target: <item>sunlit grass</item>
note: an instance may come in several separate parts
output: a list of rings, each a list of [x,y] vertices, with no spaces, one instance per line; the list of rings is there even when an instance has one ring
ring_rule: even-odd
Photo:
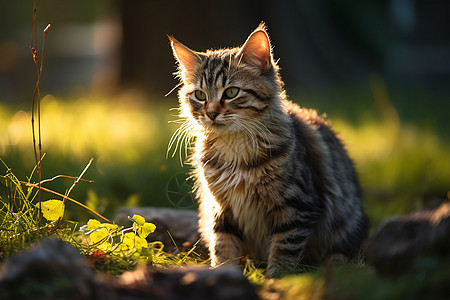
[[[94,158],[94,164],[85,175],[85,179],[94,179],[94,183],[80,183],[72,194],[74,198],[107,217],[113,217],[115,209],[121,206],[173,206],[167,197],[167,189],[171,178],[189,170],[185,167],[181,168],[178,156],[166,158],[167,145],[178,124],[167,123],[178,118],[169,111],[171,104],[158,104],[127,97],[114,99],[88,98],[69,100],[47,96],[42,99],[42,122],[43,152],[47,153],[43,163],[43,179],[60,174],[77,176],[90,158]],[[372,229],[382,220],[392,215],[403,214],[432,205],[429,201],[445,198],[450,187],[450,145],[439,137],[432,128],[423,128],[413,124],[405,124],[394,114],[383,114],[375,111],[362,121],[354,122],[334,117],[332,112],[328,112],[333,128],[339,133],[355,163],[363,189],[365,209],[372,221]],[[244,268],[244,273],[251,282],[258,285],[262,294],[281,293],[284,298],[312,299],[321,298],[336,291],[343,285],[350,298],[356,298],[386,286],[386,294],[395,295],[396,289],[405,288],[407,280],[398,285],[377,278],[369,268],[323,274],[325,270],[274,280],[267,280],[262,271],[249,262]],[[6,161],[18,178],[27,178],[35,163],[32,151],[31,116],[29,111],[15,110],[9,106],[0,104],[0,157]],[[176,265],[209,263],[193,253],[168,254],[163,251],[156,251],[153,257],[153,264],[160,268],[169,268]],[[114,274],[119,274],[135,266],[126,261],[103,261],[96,266],[97,270]],[[67,208],[65,219],[80,222],[92,217],[72,206]],[[35,215],[26,216],[26,206],[16,211],[23,215],[20,220],[24,230],[37,227]],[[73,183],[64,179],[59,179],[48,184],[55,190],[63,192]],[[353,293],[352,285],[359,280],[369,283]],[[30,241],[51,234],[45,230],[30,236]],[[2,248],[14,253],[21,247],[4,244]],[[0,188],[0,196],[6,197],[8,187],[2,184]],[[2,230],[17,230],[8,222],[2,224]],[[0,218],[13,220],[18,215],[4,214]],[[13,174],[1,165],[0,174]],[[331,273],[331,286],[327,279]],[[382,299],[375,295],[374,299]]]
[[[63,173],[75,175],[90,157],[94,158],[94,170],[87,174],[97,182],[80,188],[81,201],[104,213],[108,208],[129,205],[145,205],[172,206],[167,199],[167,186],[172,177],[188,171],[187,167],[181,168],[178,156],[165,158],[169,140],[178,125],[167,123],[177,119],[167,103],[148,102],[134,96],[114,99],[98,98],[83,98],[69,101],[48,95],[42,99],[42,118],[43,150],[48,154],[43,162],[44,172],[48,177]],[[450,183],[450,146],[438,137],[431,128],[423,129],[412,124],[404,125],[391,106],[379,112],[367,115],[363,122],[353,123],[333,117],[333,112],[329,113],[333,128],[339,133],[355,163],[364,192],[366,210],[375,224],[387,216],[407,213],[412,210],[427,207],[434,198],[445,198]],[[34,157],[32,153],[30,113],[22,110],[14,111],[4,104],[0,110],[0,154],[19,175],[21,169],[29,170],[34,164]]]
[[[325,281],[324,277],[319,275],[310,273],[298,275],[293,275],[285,277],[279,280],[272,280],[265,282],[263,291],[264,292],[260,293],[268,299],[271,299],[270,295],[270,291],[277,292],[281,294],[281,299],[292,299],[307,300],[324,299],[325,289]]]
[[[52,177],[58,174],[75,174],[92,156],[94,160],[93,167],[86,176],[96,181],[94,185],[83,184],[74,192],[84,202],[88,202],[95,209],[102,208],[110,213],[120,206],[133,205],[145,205],[168,206],[166,190],[170,178],[181,172],[187,172],[176,158],[166,160],[166,150],[171,135],[176,128],[176,124],[168,124],[169,120],[176,119],[173,112],[169,112],[170,105],[153,105],[136,96],[117,99],[98,98],[94,99],[85,98],[67,101],[49,95],[43,98],[41,105],[42,114],[41,121],[43,152],[47,154],[43,162],[43,177]],[[14,111],[5,105],[0,110],[2,117],[0,123],[0,157],[4,158],[18,176],[23,178],[28,170],[34,166],[34,160],[31,131],[31,116],[29,111]],[[60,180],[50,183],[55,190],[64,190],[68,182]]]
[[[48,236],[57,236],[61,238],[68,234],[66,227],[56,231],[53,225],[46,222],[42,222],[42,215],[38,217],[38,207],[35,200],[37,194],[35,189],[24,184],[30,182],[22,182],[0,158],[0,163],[7,171],[0,176],[2,187],[6,190],[0,197],[0,262],[6,257],[24,249],[34,242]]]
[[[450,188],[450,147],[437,137],[433,131],[420,129],[412,125],[402,125],[399,120],[387,119],[383,120],[371,120],[357,126],[352,126],[340,119],[332,123],[339,133],[356,165],[361,183],[365,192],[366,208],[372,220],[377,222],[389,216],[394,215],[404,214],[412,210],[423,209],[437,203],[427,203],[435,198],[436,201],[445,199],[447,192]]]
[[[6,188],[6,194],[0,197],[0,264],[5,258],[27,249],[35,243],[45,238],[56,238],[67,242],[76,248],[80,253],[88,258],[93,270],[113,275],[119,275],[126,271],[133,270],[139,264],[148,264],[160,268],[168,268],[178,265],[203,264],[208,262],[196,252],[197,243],[187,252],[170,253],[164,252],[164,245],[160,242],[148,243],[145,238],[155,230],[156,226],[139,215],[128,216],[133,225],[127,228],[122,225],[113,223],[95,212],[91,212],[96,219],[91,219],[81,227],[79,222],[71,222],[66,219],[63,208],[68,204],[61,200],[54,200],[39,202],[37,195],[38,187],[30,183],[19,180],[7,165],[0,158],[0,162],[7,170],[5,175],[0,175],[0,179]],[[45,210],[50,201],[57,210]],[[56,196],[57,191],[42,190]],[[102,224],[98,219],[107,222]],[[68,199],[69,192],[64,199]]]
[[[44,147],[56,152],[67,153],[77,158],[84,159],[90,154],[102,159],[109,160],[119,159],[127,164],[134,164],[141,160],[143,155],[155,149],[156,144],[152,141],[161,139],[159,125],[160,119],[155,112],[146,114],[142,110],[142,103],[112,101],[107,99],[93,100],[85,98],[69,102],[65,102],[50,95],[43,98],[41,105],[42,117],[41,130],[43,134]],[[32,140],[30,122],[31,118],[30,113],[21,110],[9,117],[5,116],[2,120],[9,120],[9,124],[3,121],[2,128],[2,134],[0,142],[2,153],[4,153],[6,145],[22,148],[28,147]]]

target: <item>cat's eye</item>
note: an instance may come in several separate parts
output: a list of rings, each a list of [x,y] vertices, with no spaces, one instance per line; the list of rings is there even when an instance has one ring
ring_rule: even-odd
[[[197,90],[195,92],[195,96],[197,100],[204,101],[206,100],[206,95],[203,91]]]
[[[232,98],[236,97],[239,91],[239,88],[235,87],[229,87],[231,88],[227,88],[224,93],[226,98],[228,99],[232,99]]]

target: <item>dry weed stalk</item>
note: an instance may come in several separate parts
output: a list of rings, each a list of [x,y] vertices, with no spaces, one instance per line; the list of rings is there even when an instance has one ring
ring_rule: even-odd
[[[31,121],[32,125],[32,133],[35,159],[37,167],[38,179],[38,187],[39,211],[37,217],[39,221],[41,214],[41,190],[42,172],[41,163],[43,155],[42,154],[42,137],[41,130],[40,107],[41,98],[40,91],[40,80],[43,69],[43,63],[45,38],[51,26],[49,23],[43,31],[43,35],[41,53],[41,59],[39,64],[37,48],[38,50],[36,17],[37,9],[36,1],[33,0],[32,27],[32,31],[30,44],[30,48],[36,72],[36,83],[32,98],[32,117]],[[38,145],[36,145],[36,138],[35,115],[37,116]]]

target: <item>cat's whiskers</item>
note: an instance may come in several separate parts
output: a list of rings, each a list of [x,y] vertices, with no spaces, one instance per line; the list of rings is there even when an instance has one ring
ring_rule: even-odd
[[[242,161],[247,164],[250,163],[255,154],[267,156],[268,151],[260,151],[256,154],[254,149],[271,149],[271,132],[263,122],[255,118],[236,114],[229,116],[224,116],[222,120],[224,123],[231,122],[236,128],[229,132],[223,132],[213,125],[202,125],[200,130],[207,140],[223,143],[227,145],[226,149],[233,149],[233,156],[229,157],[231,164],[235,167]],[[172,158],[178,150],[181,164],[183,164],[182,153],[184,147],[184,157],[188,157],[191,147],[193,139],[199,134],[199,129],[194,120],[189,118],[181,118],[170,122],[179,123],[183,122],[173,135],[169,143],[167,154],[173,149]],[[235,139],[240,136],[245,138]]]
[[[179,128],[175,131],[170,140],[169,143],[166,155],[166,159],[168,157],[170,150],[174,147],[171,157],[174,157],[177,151],[179,152],[179,156],[181,165],[183,165],[182,152],[183,147],[184,149],[184,153],[186,158],[188,155],[188,151],[190,150],[190,146],[196,134],[195,128],[192,123],[188,118],[188,120],[184,119],[184,121]],[[177,122],[183,121],[183,119],[178,119]]]
[[[245,129],[253,134],[256,140],[256,144],[253,145],[255,146],[262,146],[270,149],[271,147],[271,140],[269,136],[271,132],[264,123],[257,119],[244,116],[239,116],[239,118],[237,118],[242,124]],[[257,142],[260,141],[264,143],[266,143],[266,145],[261,145]],[[259,135],[260,139],[257,139]],[[246,122],[241,122],[242,120]]]
[[[179,140],[181,132],[184,130],[183,127],[184,124],[183,124],[178,128],[177,128],[175,132],[173,134],[169,142],[168,148],[167,150],[166,157],[167,159],[168,155],[174,144],[176,142]],[[173,150],[172,156],[173,158],[177,150],[177,147]],[[175,144],[178,145],[178,144],[179,143]]]
[[[181,118],[183,119],[180,119],[168,121],[168,123],[183,123],[187,120],[185,118]]]
[[[247,143],[246,142],[244,138],[244,144],[239,145],[239,149],[235,149],[235,154],[237,158],[238,159],[234,159],[238,162],[239,158],[243,158],[245,163],[248,163],[249,157],[248,153],[250,149],[257,149],[257,140],[255,134],[240,122],[236,122],[236,125],[240,128],[242,133],[244,133],[249,140],[251,142]],[[247,145],[252,145],[249,147],[244,147]],[[244,153],[248,155],[243,155]],[[244,152],[241,151],[244,150]]]
[[[242,160],[245,164],[249,164],[254,159],[255,155],[260,155],[267,156],[267,151],[259,151],[255,153],[255,149],[271,149],[271,144],[269,136],[270,132],[266,126],[261,122],[255,119],[241,116],[242,115],[233,115],[235,116],[225,118],[224,121],[230,121],[236,128],[227,133],[223,132],[220,135],[214,134],[217,138],[215,142],[226,144],[226,147],[218,147],[218,149],[225,149],[232,150],[233,155],[228,157],[230,165],[233,168],[237,167]]]
[[[183,130],[181,136],[179,140],[180,141],[179,156],[179,158],[182,165],[182,149],[184,148],[185,156],[186,157],[188,156],[188,152],[190,143],[190,141],[192,137],[190,134],[190,127],[188,126],[186,126],[186,130]]]

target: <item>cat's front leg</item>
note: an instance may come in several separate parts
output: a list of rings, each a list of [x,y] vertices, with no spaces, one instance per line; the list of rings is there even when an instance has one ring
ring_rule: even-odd
[[[302,258],[303,258],[305,246],[310,234],[310,229],[290,228],[289,230],[282,225],[274,228],[270,245],[269,257],[266,275],[271,278],[294,273],[299,271]]]
[[[210,244],[211,266],[216,267],[226,263],[231,263],[235,264],[239,253],[242,241],[242,236],[241,232],[238,227],[233,221],[231,216],[224,214],[216,218],[214,228],[214,232],[213,239]]]
[[[271,237],[269,245],[269,250],[268,265],[266,275],[269,277],[280,277],[281,275],[298,272],[301,261],[305,253],[305,247],[312,233],[314,224],[320,219],[320,213],[317,212],[315,203],[309,198],[305,196],[301,197],[284,200],[283,205],[276,205],[268,215],[271,225]]]
[[[224,264],[237,264],[236,258],[237,259],[240,248],[239,246],[241,242],[239,238],[232,234],[226,233],[214,233],[214,241],[210,244],[211,264],[212,267],[216,267],[220,266]]]

